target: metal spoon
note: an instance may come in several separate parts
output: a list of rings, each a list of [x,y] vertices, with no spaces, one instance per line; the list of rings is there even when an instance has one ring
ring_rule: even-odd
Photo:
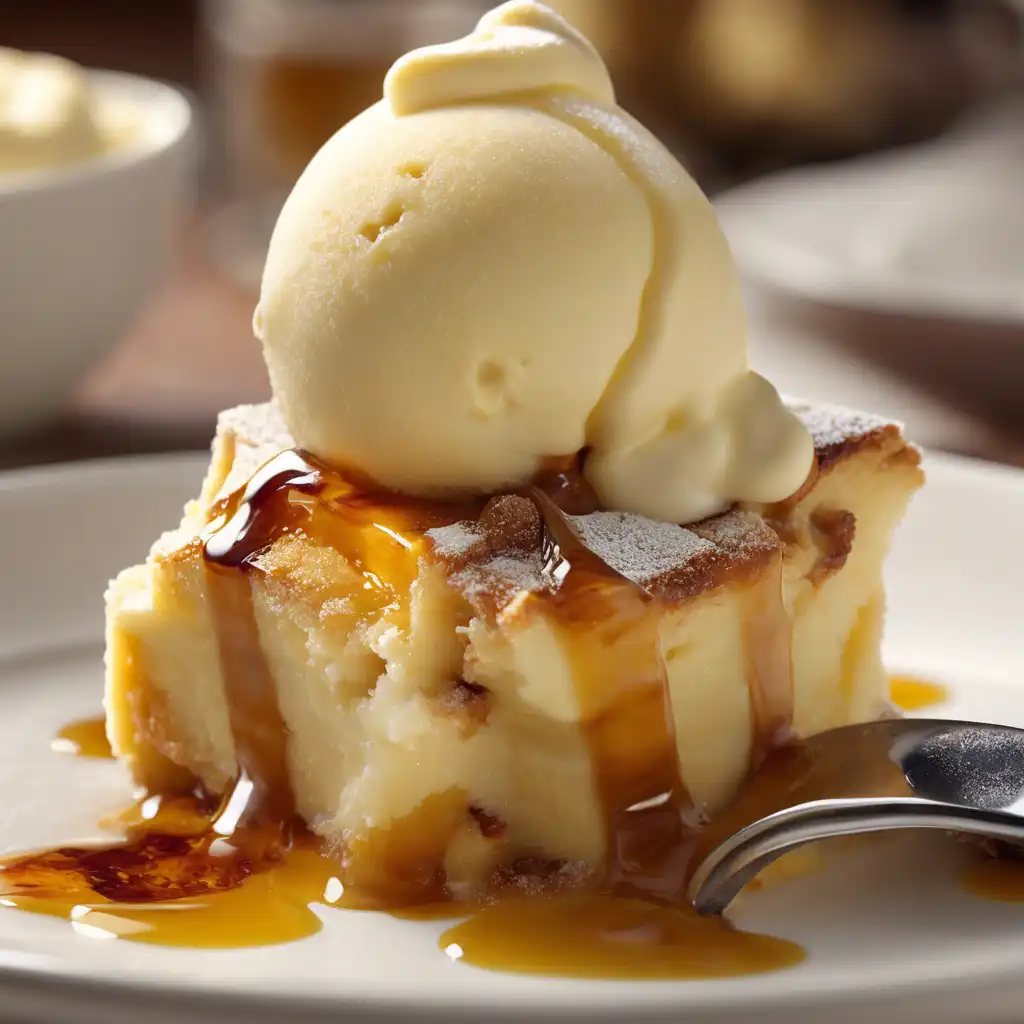
[[[949,830],[1012,843],[1024,843],[1024,730],[996,725],[945,720],[894,719],[834,729],[772,752],[757,770],[734,805],[707,827],[699,842],[688,893],[699,913],[720,914],[748,881],[777,857],[806,843],[837,836],[905,828],[929,828]]]

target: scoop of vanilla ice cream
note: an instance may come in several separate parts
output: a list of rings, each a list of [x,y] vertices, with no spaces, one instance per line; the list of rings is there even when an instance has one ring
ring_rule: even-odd
[[[85,71],[71,62],[49,54],[26,53],[7,48],[0,48],[0,171],[26,171],[69,164],[96,155],[107,148],[107,141],[97,121],[91,89]]]
[[[413,52],[397,61],[385,80],[384,99],[337,132],[306,169],[280,215],[269,250],[255,321],[278,402],[297,442],[323,458],[358,469],[386,485],[410,493],[490,492],[529,480],[545,458],[587,449],[584,471],[604,506],[676,522],[694,521],[739,500],[778,501],[800,488],[814,460],[810,437],[770,385],[748,368],[745,318],[735,269],[712,208],[690,177],[655,137],[616,105],[609,75],[593,47],[560,17],[537,3],[514,0],[489,13],[466,39]]]

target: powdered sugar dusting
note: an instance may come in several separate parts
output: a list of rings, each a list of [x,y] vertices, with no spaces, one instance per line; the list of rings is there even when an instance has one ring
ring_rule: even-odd
[[[633,583],[669,602],[681,601],[731,580],[738,573],[755,572],[780,550],[777,535],[754,513],[735,510],[686,528],[626,513],[602,511],[567,519],[584,544],[610,568]],[[502,542],[508,538],[489,533],[484,523],[466,522],[428,532],[436,554],[447,564],[450,578],[477,610],[485,614],[500,611],[519,595],[557,589],[558,583],[543,567],[539,542],[531,549],[512,549]]]
[[[597,512],[585,516],[568,517],[586,546],[617,572],[641,586],[648,585],[661,576],[677,569],[702,553],[708,554],[714,550],[714,545],[691,531],[673,524],[655,521],[640,516],[617,512]]]
[[[479,545],[486,543],[486,532],[478,522],[466,521],[428,530],[425,535],[430,539],[438,555],[445,560],[456,560],[462,558]]]
[[[829,449],[851,441],[858,440],[887,429],[900,429],[900,424],[879,415],[820,403],[812,403],[796,400],[787,400],[788,407],[798,415],[812,436],[816,450]]]
[[[735,559],[751,558],[755,553],[776,549],[778,545],[777,535],[764,522],[759,515],[751,512],[734,510],[693,525],[692,529],[719,551]]]
[[[231,444],[232,463],[215,500],[225,497],[244,485],[260,467],[280,453],[295,446],[295,441],[288,431],[276,403],[272,402],[258,405],[243,405],[221,412],[218,417],[217,442]]]
[[[545,575],[539,553],[532,555],[517,553],[512,555],[499,555],[483,563],[472,563],[451,574],[451,581],[478,612],[486,613],[492,610],[501,610],[520,594],[536,592],[551,588],[552,579]]]
[[[281,450],[294,447],[295,443],[275,402],[269,402],[256,405],[242,405],[220,412],[218,419],[218,433],[232,433],[242,442],[257,447],[276,445]]]

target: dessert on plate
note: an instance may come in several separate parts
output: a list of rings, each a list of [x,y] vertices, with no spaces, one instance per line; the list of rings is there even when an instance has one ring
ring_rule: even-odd
[[[354,905],[388,908],[559,891],[682,906],[695,832],[733,799],[766,753],[792,739],[889,713],[880,649],[884,603],[882,568],[891,535],[920,479],[919,455],[894,424],[868,415],[784,399],[748,366],[745,320],[736,272],[711,206],[667,149],[617,105],[607,72],[591,45],[547,7],[519,0],[493,10],[466,39],[409,53],[388,72],[381,101],[344,127],[312,161],[283,209],[270,247],[254,327],[264,347],[275,400],[222,413],[203,490],[142,564],[122,571],[107,591],[107,729],[115,753],[147,793],[200,791],[222,801],[211,826],[222,865],[278,862],[304,830],[318,837]]]
[[[387,74],[383,100],[343,128],[310,164],[284,208],[270,247],[254,328],[264,347],[277,401],[222,414],[203,492],[143,565],[122,572],[108,593],[108,732],[138,784],[158,791],[184,775],[221,794],[243,773],[337,852],[344,883],[386,905],[480,894],[500,885],[594,884],[653,856],[643,883],[679,893],[676,847],[687,829],[725,805],[772,744],[884,713],[886,690],[879,650],[883,615],[882,564],[892,531],[921,478],[917,454],[892,423],[783,400],[747,364],[744,315],[735,271],[711,207],[669,152],[616,104],[606,70],[588,43],[555,14],[531,2],[500,6],[467,39],[407,54]]]

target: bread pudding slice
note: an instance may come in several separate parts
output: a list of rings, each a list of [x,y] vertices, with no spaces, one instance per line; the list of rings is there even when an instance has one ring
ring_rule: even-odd
[[[779,506],[738,508],[686,528],[618,512],[577,513],[549,489],[500,496],[476,505],[439,507],[384,497],[371,501],[327,471],[276,476],[272,467],[293,445],[274,405],[243,407],[222,413],[206,481],[178,528],[159,538],[145,564],[124,570],[107,593],[107,721],[112,746],[139,785],[158,792],[199,781],[210,793],[223,793],[241,773],[287,795],[286,803],[337,854],[344,883],[386,904],[478,894],[500,881],[546,877],[574,883],[630,858],[625,815],[674,793],[673,807],[694,822],[728,803],[762,753],[778,742],[884,714],[888,689],[879,653],[884,611],[882,568],[893,530],[922,479],[918,453],[891,422],[838,409],[794,404],[816,441],[816,468],[800,493]]]

